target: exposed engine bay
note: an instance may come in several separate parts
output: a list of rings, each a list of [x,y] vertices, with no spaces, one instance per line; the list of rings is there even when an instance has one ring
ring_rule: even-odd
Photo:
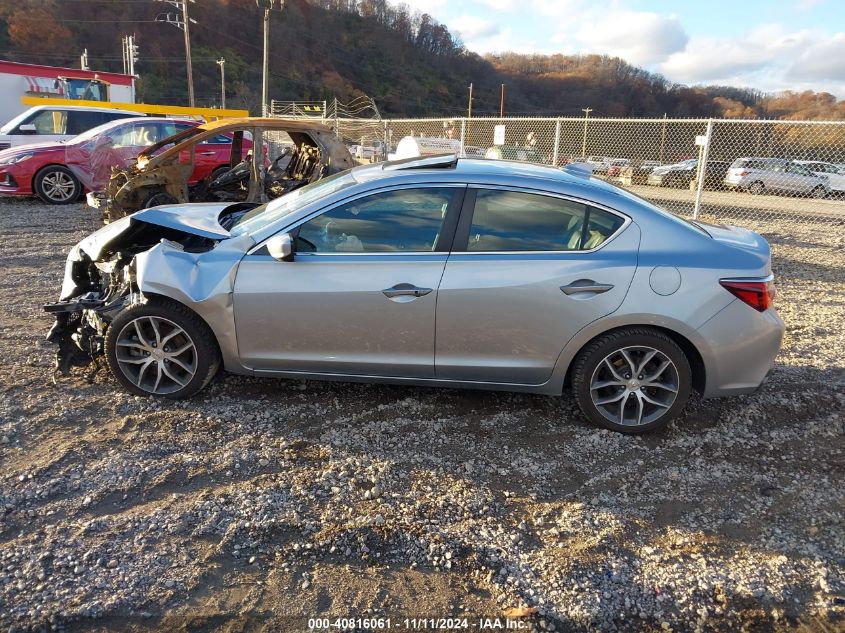
[[[216,121],[183,131],[149,147],[139,154],[135,164],[126,169],[113,168],[110,178],[103,191],[88,194],[89,204],[101,210],[106,224],[139,210],[165,204],[212,201],[266,202],[323,177],[354,167],[354,162],[347,148],[328,127],[316,123],[278,119],[249,118]],[[222,138],[230,139],[230,149],[222,165],[216,165],[208,177],[196,182],[191,180],[201,171],[199,163],[215,153],[209,149]],[[286,140],[278,147],[281,137]]]
[[[111,321],[129,305],[146,302],[145,288],[154,288],[156,277],[168,278],[180,266],[197,266],[197,257],[214,249],[228,234],[227,226],[259,203],[238,203],[214,205],[197,205],[200,209],[193,215],[189,209],[176,222],[177,213],[168,214],[152,209],[114,222],[77,244],[68,255],[60,300],[44,305],[44,310],[55,315],[55,322],[46,339],[57,345],[56,369],[66,375],[73,366],[85,366],[104,353],[105,335]],[[234,264],[223,257],[220,270],[224,275]],[[210,213],[216,220],[213,225],[202,220]],[[142,277],[147,277],[146,286]]]

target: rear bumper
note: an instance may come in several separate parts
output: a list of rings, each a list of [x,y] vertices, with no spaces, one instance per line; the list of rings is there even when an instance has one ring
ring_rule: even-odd
[[[704,360],[706,368],[706,382],[703,397],[719,397],[753,392],[758,389],[771,369],[780,348],[785,328],[784,324],[775,310],[771,308],[761,313],[737,299],[732,302],[698,329],[698,333],[704,340],[707,350]]]

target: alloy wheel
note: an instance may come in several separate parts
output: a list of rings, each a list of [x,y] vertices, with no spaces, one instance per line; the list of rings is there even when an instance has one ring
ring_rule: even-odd
[[[598,365],[593,373],[590,384],[590,396],[595,407],[608,421],[624,426],[634,427],[647,425],[662,417],[672,406],[678,395],[680,381],[677,367],[668,356],[659,350],[646,346],[633,346],[619,349],[607,355]]]
[[[51,200],[57,202],[65,202],[71,199],[76,193],[77,187],[72,177],[66,173],[61,171],[52,171],[43,177],[41,183],[44,194]]]
[[[128,322],[119,333],[116,342],[116,359],[119,367],[124,376],[140,389],[151,394],[161,395],[176,392],[188,385],[195,376],[197,368],[197,350],[193,341],[186,331],[170,320],[154,316],[142,316]]]

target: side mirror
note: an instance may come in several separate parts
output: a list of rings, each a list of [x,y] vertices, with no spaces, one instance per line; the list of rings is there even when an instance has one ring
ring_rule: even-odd
[[[23,124],[19,126],[18,131],[21,134],[37,134],[37,127],[33,124]]]
[[[293,241],[289,233],[283,233],[272,236],[265,244],[271,256],[278,261],[293,261],[294,250],[293,245]]]

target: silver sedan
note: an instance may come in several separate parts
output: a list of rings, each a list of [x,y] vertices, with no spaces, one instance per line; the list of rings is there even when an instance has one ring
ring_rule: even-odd
[[[503,161],[459,159],[450,156],[407,160],[356,168],[322,180],[266,204],[189,204],[149,208],[109,225],[80,242],[69,254],[60,300],[44,307],[57,318],[48,338],[59,345],[58,364],[64,371],[104,353],[115,379],[130,393],[178,398],[191,396],[208,384],[220,367],[237,374],[507,390],[559,395],[570,388],[587,418],[604,427],[628,433],[659,429],[679,414],[693,389],[707,398],[748,393],[760,387],[779,349],[784,326],[771,304],[774,296],[769,246],[761,236],[743,229],[686,222],[622,190],[591,178],[575,166],[563,169]]]

